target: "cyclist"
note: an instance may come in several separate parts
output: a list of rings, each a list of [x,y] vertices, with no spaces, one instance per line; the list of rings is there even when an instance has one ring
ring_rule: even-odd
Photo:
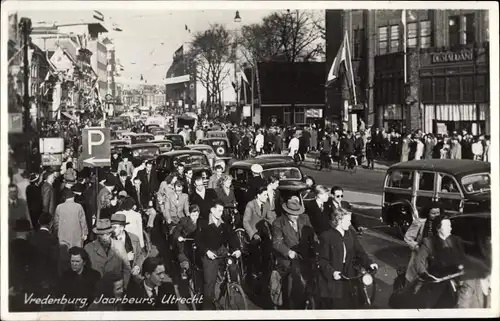
[[[320,235],[319,260],[321,274],[319,284],[320,307],[324,309],[346,309],[356,307],[357,297],[351,297],[351,289],[346,282],[341,280],[341,275],[345,275],[349,277],[357,276],[354,267],[354,258],[359,258],[361,264],[372,269],[378,269],[377,264],[371,261],[359,242],[356,233],[350,229],[352,214],[346,210],[341,208],[337,208],[330,214],[330,228]]]
[[[347,135],[343,135],[340,141],[339,148],[339,154],[341,162],[346,162],[354,152],[354,140],[352,139],[350,134],[348,133]]]
[[[283,282],[281,282],[281,291],[283,298],[283,306],[287,309],[293,309],[302,308],[305,301],[304,295],[305,289],[301,280],[303,280],[302,274],[306,271],[306,265],[299,259],[307,259],[313,256],[312,251],[315,246],[315,235],[308,216],[304,212],[304,207],[302,206],[298,197],[294,196],[281,206],[285,214],[275,219],[272,226],[273,244],[273,248],[276,252],[277,264],[277,270]],[[295,290],[298,288],[302,289],[299,291]],[[298,262],[298,264],[291,262],[293,261]],[[292,287],[294,290],[292,296]]]
[[[189,205],[189,216],[181,218],[179,222],[175,227],[173,231],[173,239],[176,241],[177,247],[178,258],[180,265],[182,275],[183,279],[185,277],[185,273],[189,268],[189,262],[194,262],[194,257],[195,253],[185,249],[184,244],[184,238],[193,238],[195,237],[197,222],[199,217],[200,211],[198,205]]]
[[[320,166],[319,170],[322,171],[323,167],[328,168],[330,167],[330,158],[329,156],[331,152],[331,146],[330,139],[325,135],[324,135],[321,142],[320,143]]]
[[[236,235],[229,225],[222,222],[222,217],[224,206],[221,202],[215,201],[210,208],[210,213],[208,219],[198,221],[198,229],[196,233],[196,243],[199,247],[204,272],[203,307],[204,310],[211,310],[215,308],[214,302],[216,281],[218,272],[222,267],[225,262],[219,258],[225,257],[228,253],[237,258],[241,257],[241,252],[239,248],[239,243]],[[231,265],[236,269],[238,265]]]

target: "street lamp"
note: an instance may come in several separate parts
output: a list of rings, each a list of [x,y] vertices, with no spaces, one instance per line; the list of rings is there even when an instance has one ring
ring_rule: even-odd
[[[234,17],[234,22],[238,23],[241,22],[241,18],[239,12],[240,11],[236,11],[235,18]]]

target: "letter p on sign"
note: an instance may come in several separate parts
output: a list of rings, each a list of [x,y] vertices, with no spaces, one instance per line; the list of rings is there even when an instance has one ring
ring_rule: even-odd
[[[91,155],[93,155],[92,150],[92,146],[99,146],[103,144],[105,140],[105,138],[104,133],[100,130],[88,130],[88,153]],[[99,137],[98,140],[94,140],[94,136],[95,137],[97,136]]]

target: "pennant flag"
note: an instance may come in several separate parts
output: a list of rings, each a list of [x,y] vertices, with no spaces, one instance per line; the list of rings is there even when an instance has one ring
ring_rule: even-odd
[[[326,87],[330,86],[331,84],[339,78],[340,74],[340,70],[342,65],[344,66],[345,76],[348,82],[348,86],[351,88],[354,102],[354,105],[356,105],[357,101],[355,89],[355,84],[351,56],[349,42],[348,33],[346,30],[343,41],[328,73]]]
[[[44,80],[44,81],[41,82],[39,88],[41,89],[45,84],[48,80],[51,74],[50,71],[48,71]]]
[[[240,70],[241,77],[245,83],[246,82],[248,85],[249,83],[249,82],[243,70],[241,72]]]

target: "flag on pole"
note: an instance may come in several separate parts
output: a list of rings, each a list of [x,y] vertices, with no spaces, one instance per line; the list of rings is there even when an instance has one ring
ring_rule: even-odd
[[[349,42],[348,33],[346,30],[343,41],[328,73],[326,86],[329,86],[340,77],[340,70],[343,63],[344,66],[345,74],[348,84],[352,91],[354,105],[358,104],[357,103],[353,70],[350,49]]]

